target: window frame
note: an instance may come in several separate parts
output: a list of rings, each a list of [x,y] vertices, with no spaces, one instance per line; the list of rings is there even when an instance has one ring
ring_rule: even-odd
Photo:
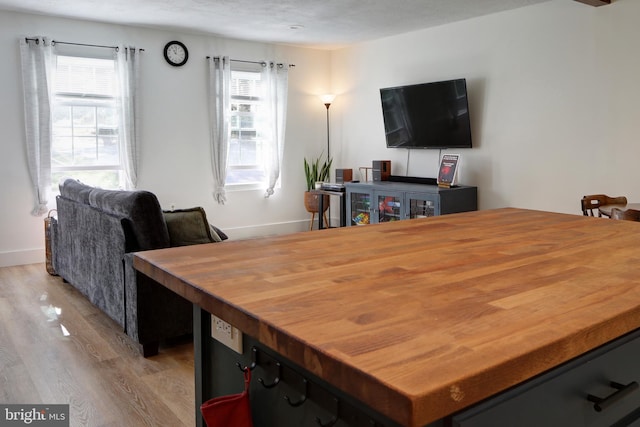
[[[255,190],[263,190],[267,184],[267,160],[265,156],[268,146],[271,142],[264,137],[265,133],[261,128],[261,123],[260,111],[261,107],[266,101],[259,90],[257,94],[253,93],[245,96],[230,94],[229,127],[229,142],[227,147],[229,155],[231,154],[231,145],[236,141],[242,141],[232,137],[234,131],[240,132],[244,129],[240,126],[242,113],[233,111],[232,105],[242,103],[255,103],[257,107],[255,112],[250,114],[253,119],[254,129],[256,133],[255,137],[256,145],[261,145],[261,147],[256,147],[256,152],[263,154],[256,157],[256,165],[231,165],[228,157],[227,166],[227,179],[225,183],[225,188],[230,191]],[[262,172],[262,181],[246,182],[229,182],[230,171],[242,171],[245,170],[252,170]],[[231,63],[231,79],[233,80],[235,73],[254,73],[258,75],[262,74],[262,65],[258,63]],[[233,117],[238,117],[238,127],[232,127]]]
[[[61,136],[57,131],[56,123],[52,120],[51,165],[51,173],[52,187],[54,194],[58,194],[58,178],[67,176],[80,177],[86,177],[80,180],[94,185],[90,176],[102,172],[112,172],[115,176],[115,184],[101,182],[102,188],[121,189],[125,187],[125,174],[121,150],[121,139],[119,128],[120,124],[117,88],[118,80],[116,59],[111,49],[99,49],[66,45],[56,46],[54,76],[51,92],[52,102],[52,118],[60,107],[69,108],[69,120],[68,127],[71,131],[71,135],[61,135],[70,139],[71,147],[71,156],[76,154],[74,144],[82,139],[93,136],[95,139],[93,145],[96,151],[96,158],[99,157],[101,144],[106,143],[106,139],[100,138],[100,131],[101,127],[117,129],[113,135],[117,149],[113,153],[111,161],[106,161],[91,165],[81,165],[69,164],[61,166],[55,164],[56,149],[61,150],[55,140]],[[61,75],[59,71],[59,57],[74,57],[92,60],[108,60],[112,62],[114,71],[110,83],[113,88],[111,95],[97,94],[87,94],[80,92],[57,91],[56,82]],[[73,112],[73,108],[88,108],[93,109],[93,133],[88,126],[90,135],[80,136],[73,135],[75,126]],[[115,123],[102,126],[99,119],[99,108],[114,108]]]

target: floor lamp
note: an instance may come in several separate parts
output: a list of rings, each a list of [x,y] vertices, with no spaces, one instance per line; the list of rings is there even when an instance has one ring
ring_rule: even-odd
[[[329,116],[329,108],[331,104],[335,98],[335,95],[331,94],[325,94],[320,97],[326,108],[327,137],[327,163],[330,159],[330,137]],[[327,216],[327,228],[331,228],[330,212],[329,208]],[[324,213],[320,213],[321,216]]]
[[[330,158],[330,139],[329,116],[329,108],[331,104],[335,98],[335,95],[331,94],[326,94],[321,96],[321,99],[324,104],[326,108],[327,135],[327,162]]]

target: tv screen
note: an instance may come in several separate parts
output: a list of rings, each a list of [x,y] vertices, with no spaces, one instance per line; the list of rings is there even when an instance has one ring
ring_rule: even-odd
[[[471,148],[472,144],[466,85],[466,79],[452,80],[380,89],[387,148],[428,148],[435,149],[458,148]]]

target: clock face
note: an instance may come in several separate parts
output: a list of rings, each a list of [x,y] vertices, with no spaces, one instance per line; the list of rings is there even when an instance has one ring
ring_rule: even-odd
[[[164,51],[164,56],[168,63],[174,66],[182,66],[187,62],[188,58],[188,51],[185,45],[178,41],[171,41],[165,46]]]

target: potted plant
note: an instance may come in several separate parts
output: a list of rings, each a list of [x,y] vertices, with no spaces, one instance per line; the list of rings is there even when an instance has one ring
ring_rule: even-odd
[[[306,210],[312,214],[312,222],[318,210],[318,195],[309,192],[314,189],[316,182],[321,182],[329,179],[332,159],[327,159],[321,164],[321,159],[318,158],[310,162],[305,158],[304,161],[304,167],[307,191],[304,194],[304,202]],[[324,194],[323,205],[323,211],[327,210],[329,206],[329,196]]]

